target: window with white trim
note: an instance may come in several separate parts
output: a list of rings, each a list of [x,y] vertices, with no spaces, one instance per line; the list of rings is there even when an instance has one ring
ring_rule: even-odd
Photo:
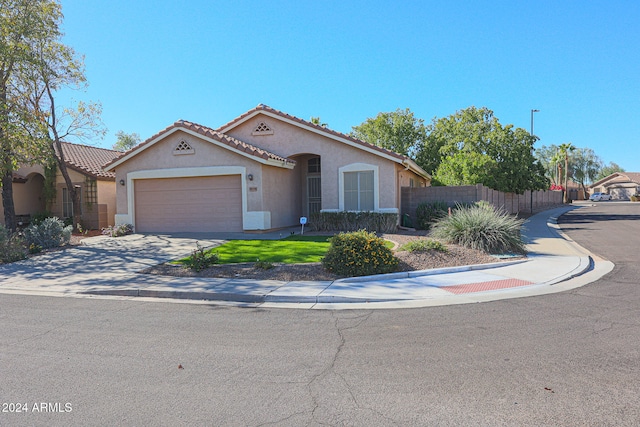
[[[344,209],[348,211],[374,211],[374,171],[356,171],[354,172],[344,172]]]
[[[73,208],[73,202],[70,194],[67,188],[65,186],[62,190],[62,200],[63,218],[69,218],[74,216]],[[76,190],[78,193],[80,201],[80,205],[81,207],[82,197],[81,188],[77,186]]]

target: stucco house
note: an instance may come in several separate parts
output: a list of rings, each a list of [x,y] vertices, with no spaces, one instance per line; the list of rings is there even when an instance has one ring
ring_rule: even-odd
[[[86,229],[97,229],[113,225],[116,206],[115,172],[104,172],[101,166],[117,157],[122,153],[113,150],[72,143],[63,142],[62,147],[68,172],[74,185],[80,189],[82,210],[81,215],[82,226]],[[15,210],[18,221],[26,223],[32,215],[43,212],[47,209],[45,197],[43,190],[45,183],[45,172],[43,166],[37,165],[23,165],[14,173],[13,182],[13,194]],[[55,198],[51,201],[49,209],[53,215],[63,219],[73,217],[73,206],[67,191],[67,187],[61,172],[57,170],[55,180]],[[4,223],[4,215],[0,215],[0,221]],[[0,199],[0,210],[2,205]]]
[[[629,200],[632,195],[640,193],[640,173],[630,172],[616,172],[592,184],[589,188],[594,192],[601,192],[610,194],[612,199],[625,200]]]
[[[320,211],[369,211],[398,213],[400,206],[400,187],[405,186],[425,186],[430,184],[430,176],[409,158],[293,116],[261,104],[216,129],[181,120],[174,123],[105,166],[105,171],[115,173],[117,185],[117,210],[115,218],[117,224],[132,223],[137,232],[258,231],[278,229],[299,224],[299,218]]]

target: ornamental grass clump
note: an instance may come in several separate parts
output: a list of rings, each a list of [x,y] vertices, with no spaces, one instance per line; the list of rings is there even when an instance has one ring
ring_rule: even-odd
[[[352,277],[388,273],[395,271],[399,261],[385,244],[384,239],[364,230],[354,232],[341,233],[334,236],[329,240],[331,245],[322,261],[323,266],[329,271],[344,277]]]
[[[492,254],[517,253],[525,253],[525,245],[521,236],[521,228],[524,220],[516,218],[505,211],[488,204],[478,204],[466,207],[459,206],[450,215],[439,220],[434,224],[431,236],[469,248],[480,250]]]

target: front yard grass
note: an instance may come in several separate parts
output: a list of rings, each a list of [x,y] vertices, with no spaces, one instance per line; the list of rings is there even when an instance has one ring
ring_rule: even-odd
[[[229,264],[261,261],[263,262],[291,264],[320,262],[325,255],[330,245],[328,240],[331,236],[307,236],[293,235],[280,240],[232,240],[220,246],[208,250],[207,252],[217,252],[219,256],[219,264]],[[177,263],[184,263],[185,259],[177,260]]]

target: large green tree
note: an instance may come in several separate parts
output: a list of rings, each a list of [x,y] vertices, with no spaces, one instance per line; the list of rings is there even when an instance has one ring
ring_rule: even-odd
[[[26,86],[19,77],[20,71],[38,59],[34,51],[35,46],[60,37],[59,22],[62,16],[60,6],[56,1],[40,0],[0,0],[0,172],[2,184],[2,196],[5,224],[8,229],[15,229],[15,209],[13,199],[13,173],[20,163],[34,158],[34,152],[37,148],[31,137],[33,128],[37,126],[38,117],[33,116],[26,108],[21,90]]]
[[[426,129],[423,120],[415,117],[413,112],[408,109],[398,109],[392,112],[382,112],[373,118],[369,118],[361,124],[352,128],[351,136],[373,144],[410,157],[415,158],[420,148],[424,143],[426,136]]]
[[[595,182],[599,172],[603,167],[602,162],[592,149],[588,148],[577,148],[572,156],[571,173],[572,179],[582,187],[584,194],[586,194],[586,184]]]
[[[515,128],[511,125],[503,126],[488,108],[469,107],[448,117],[434,120],[428,139],[428,146],[438,147],[441,160],[434,174],[434,180],[445,185],[469,185],[481,183],[496,190],[521,194],[528,190],[536,190],[549,188],[544,168],[533,154],[533,145],[537,138],[522,128]]]
[[[603,166],[599,171],[596,176],[594,180],[598,181],[614,173],[619,172],[625,172],[625,169],[613,162],[611,162],[608,164]]]
[[[29,46],[29,60],[16,63],[14,70],[14,91],[18,95],[20,110],[24,112],[23,128],[28,136],[31,159],[47,165],[53,158],[65,182],[67,191],[73,206],[73,226],[79,225],[82,208],[80,201],[80,189],[74,185],[67,170],[62,143],[71,137],[82,138],[105,134],[100,119],[101,108],[99,104],[80,102],[72,106],[58,106],[57,95],[61,89],[80,89],[86,86],[83,61],[72,48],[60,42],[62,35],[59,29],[62,19],[59,2],[54,1],[43,2],[49,6],[51,14],[47,15],[49,26],[55,29],[46,37],[32,40]]]

